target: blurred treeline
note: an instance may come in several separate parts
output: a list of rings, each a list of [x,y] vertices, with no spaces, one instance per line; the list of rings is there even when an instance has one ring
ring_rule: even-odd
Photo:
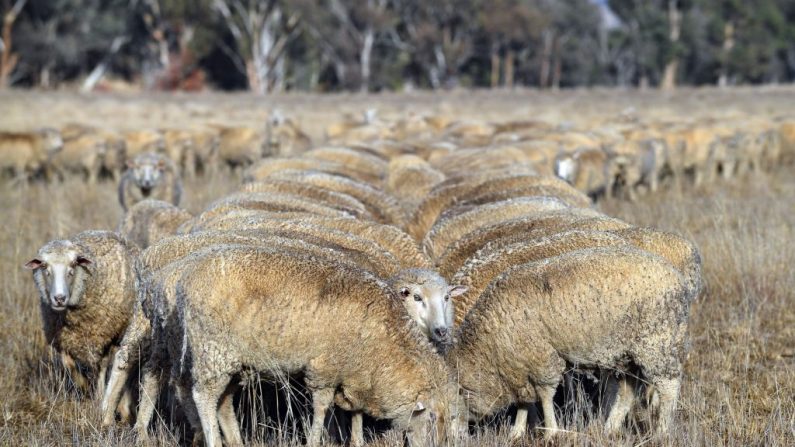
[[[44,88],[71,86],[91,90],[112,82],[148,89],[248,89],[262,93],[289,90],[324,91],[470,87],[531,86],[546,88],[604,85],[617,86],[731,85],[792,82],[795,78],[795,0],[165,0],[0,0],[0,14],[3,18],[0,48],[0,84]]]

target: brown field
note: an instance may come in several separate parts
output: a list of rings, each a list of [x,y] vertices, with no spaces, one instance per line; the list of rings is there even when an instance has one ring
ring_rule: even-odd
[[[628,426],[623,438],[605,438],[598,423],[586,425],[578,418],[554,442],[560,445],[795,445],[795,236],[795,174],[792,166],[782,166],[775,171],[728,183],[720,181],[697,190],[669,188],[633,203],[613,200],[600,203],[602,211],[633,223],[678,232],[695,241],[702,251],[706,292],[692,307],[690,325],[692,348],[687,362],[675,427],[667,439],[647,439],[645,430]],[[558,121],[576,121],[635,107],[641,115],[678,116],[687,113],[730,115],[741,113],[773,115],[792,112],[795,92],[786,89],[748,90],[730,92],[688,90],[668,97],[657,93],[602,91],[575,91],[554,95],[531,92],[479,92],[439,97],[433,95],[377,96],[340,95],[327,97],[293,96],[262,101],[251,96],[149,97],[138,99],[119,97],[81,97],[68,94],[0,94],[0,129],[30,128],[42,125],[58,125],[77,120],[105,124],[111,119],[117,127],[151,125],[161,120],[257,123],[275,103],[293,117],[317,140],[323,128],[346,112],[357,112],[376,105],[387,117],[421,109],[489,120],[530,117]],[[92,188],[72,178],[63,184],[0,185],[0,207],[5,225],[0,233],[0,306],[0,445],[136,445],[132,430],[120,426],[108,432],[100,428],[98,403],[73,393],[66,380],[51,370],[40,324],[37,294],[24,264],[45,241],[89,229],[115,229],[121,216],[114,185],[106,182]],[[206,203],[235,189],[239,180],[224,175],[186,183],[185,206],[192,211],[200,210]],[[476,432],[465,445],[506,445],[507,430],[490,428]],[[160,422],[155,439],[162,445],[178,445],[178,438]],[[376,444],[398,445],[397,434],[390,433]],[[301,444],[299,439],[287,437],[273,442],[281,445]],[[537,433],[526,438],[529,444],[545,444]]]

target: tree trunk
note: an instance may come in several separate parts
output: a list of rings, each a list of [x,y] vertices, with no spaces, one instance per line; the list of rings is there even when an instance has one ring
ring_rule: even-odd
[[[680,38],[681,24],[681,13],[678,8],[678,0],[668,0],[669,35],[669,41],[671,46],[675,51]],[[679,62],[679,57],[675,52],[667,63],[665,67],[661,84],[661,88],[667,90],[675,88],[676,84],[676,78]]]
[[[556,36],[554,40],[553,51],[554,61],[554,65],[552,77],[552,83],[551,87],[555,90],[559,90],[560,86],[561,77],[562,71],[561,38],[560,36]]]
[[[496,48],[493,48],[491,53],[490,62],[491,66],[490,81],[490,86],[493,90],[495,88],[499,85],[500,69],[499,67],[500,63],[500,57],[498,53]]]
[[[375,37],[375,33],[372,28],[368,27],[364,33],[362,48],[360,54],[360,63],[361,77],[360,92],[366,92],[369,90],[371,74],[371,56]]]
[[[504,61],[504,85],[509,88],[512,88],[514,85],[514,67],[515,55],[513,50],[508,49]]]
[[[552,48],[553,32],[549,30],[544,30],[542,37],[543,43],[542,58],[540,66],[539,79],[539,87],[543,89],[547,87],[549,82]]]
[[[718,81],[718,85],[725,88],[728,84],[728,67],[730,54],[734,46],[734,24],[732,21],[728,21],[724,26],[724,33],[722,48],[721,72]]]
[[[18,60],[17,55],[12,53],[13,49],[12,42],[12,31],[13,25],[22,9],[28,0],[17,0],[11,8],[5,14],[2,18],[2,30],[0,30],[0,89],[6,88],[9,83],[9,78],[11,73],[15,67]],[[8,5],[4,1],[3,6]]]

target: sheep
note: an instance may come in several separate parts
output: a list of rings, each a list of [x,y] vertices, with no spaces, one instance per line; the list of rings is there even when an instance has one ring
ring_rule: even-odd
[[[193,159],[192,155],[194,142],[192,132],[184,129],[166,129],[161,131],[164,139],[164,153],[179,170],[180,174],[189,177],[193,177],[193,172],[188,173],[190,164]]]
[[[495,148],[490,148],[460,149],[441,156],[430,155],[428,162],[435,168],[447,174],[455,172],[466,172],[478,169],[491,169],[507,167],[519,165],[526,165],[530,168],[527,164],[529,160],[522,151],[511,147],[499,147]]]
[[[337,162],[315,160],[308,158],[278,158],[274,157],[261,160],[254,164],[247,170],[243,180],[247,182],[262,180],[282,170],[290,169],[319,171],[337,175],[345,176],[357,181],[364,182],[376,187],[380,187],[382,180],[382,175],[365,171],[360,171],[356,169]]]
[[[221,162],[230,167],[233,171],[237,168],[247,168],[262,158],[264,154],[264,147],[265,141],[262,132],[256,129],[245,127],[232,127],[220,126],[218,140],[218,156]]]
[[[471,194],[465,200],[460,202],[463,205],[481,205],[513,198],[540,196],[546,196],[558,199],[572,207],[588,207],[592,205],[591,199],[586,195],[567,184],[563,183],[559,185],[547,185],[543,186],[533,185],[529,185],[498,191]]]
[[[334,205],[358,218],[369,220],[375,220],[364,205],[357,199],[352,196],[326,188],[290,179],[270,179],[261,182],[245,183],[241,191],[246,192],[267,193],[265,192],[294,194]]]
[[[119,202],[125,212],[133,205],[145,199],[150,198],[166,201],[174,205],[179,205],[182,193],[182,183],[176,168],[172,162],[162,155],[153,153],[144,153],[127,162],[128,168],[122,176],[118,190]]]
[[[131,316],[137,286],[136,279],[136,258],[138,251],[136,247],[115,233],[104,231],[86,231],[64,240],[53,240],[41,247],[35,257],[26,263],[25,267],[33,271],[33,278],[39,293],[44,332],[47,343],[69,360],[65,363],[70,369],[69,373],[81,391],[86,391],[91,387],[77,370],[74,362],[87,369],[97,391],[101,395],[111,350],[121,337]]]
[[[212,203],[195,219],[199,222],[204,222],[217,216],[221,216],[232,210],[259,210],[263,211],[302,212],[333,217],[349,218],[354,216],[356,212],[351,212],[343,206],[339,206],[328,203],[324,203],[307,197],[295,194],[258,192],[243,192],[229,195]]]
[[[558,428],[553,409],[553,396],[568,363],[579,369],[610,368],[628,374],[640,373],[653,387],[658,398],[658,416],[654,426],[657,433],[665,433],[669,428],[677,402],[686,341],[689,310],[683,277],[675,268],[659,257],[633,248],[621,247],[605,247],[573,251],[556,257],[513,267],[498,277],[486,290],[467,316],[457,334],[457,342],[447,354],[447,363],[456,367],[469,417],[481,418],[504,406],[517,403],[520,407],[510,436],[515,439],[524,435],[528,405],[540,400],[547,434],[552,435]],[[634,400],[632,387],[622,386],[606,423],[606,431],[618,431]]]
[[[193,144],[192,149],[186,162],[186,173],[189,177],[193,177],[198,171],[205,175],[214,175],[220,164],[219,150],[220,140],[219,132],[214,129],[209,128],[207,129],[194,129],[191,131]]]
[[[308,150],[311,146],[311,139],[291,120],[278,113],[275,113],[267,120],[265,132],[266,137],[264,147],[266,154],[274,156],[290,156],[297,155]]]
[[[592,198],[605,194],[612,185],[608,184],[608,180],[606,172],[606,167],[608,160],[608,156],[606,152],[599,148],[584,147],[579,149],[572,154],[562,154],[555,160],[555,174],[568,182],[577,189],[587,194]]]
[[[317,171],[284,170],[273,174],[269,177],[275,179],[292,179],[304,183],[322,187],[352,196],[363,204],[371,215],[380,223],[401,226],[405,219],[401,205],[392,197],[367,183],[354,180],[344,176]]]
[[[465,286],[469,289],[455,301],[455,326],[461,326],[467,314],[490,283],[503,272],[513,266],[549,258],[580,249],[613,246],[627,246],[628,242],[622,237],[606,232],[573,230],[535,239],[529,239],[495,248],[488,244],[482,248],[474,255],[453,275],[451,282]]]
[[[491,173],[487,175],[475,175],[470,178],[459,179],[449,178],[435,187],[426,199],[422,201],[406,226],[407,232],[418,241],[423,238],[443,211],[458,202],[466,202],[470,196],[479,196],[483,194],[528,186],[537,186],[558,185],[565,182],[554,177],[523,174],[512,174],[510,170],[506,175],[502,176]]]
[[[184,332],[181,366],[192,376],[192,394],[208,446],[221,445],[216,411],[218,403],[229,399],[225,391],[232,376],[241,372],[241,365],[275,376],[303,371],[312,397],[314,414],[307,444],[320,445],[325,410],[334,402],[349,411],[363,411],[383,419],[392,419],[398,428],[406,431],[411,445],[426,445],[431,434],[430,422],[435,419],[438,442],[445,442],[451,407],[450,377],[443,362],[416,326],[405,319],[406,311],[396,300],[387,285],[367,273],[336,262],[284,250],[235,246],[205,251],[197,259],[184,263],[184,273],[177,286],[177,307],[180,326]],[[267,313],[252,313],[251,309],[264,306],[272,310]],[[241,319],[240,315],[249,315],[254,318]]]
[[[369,247],[351,235],[333,231],[324,232],[322,237],[313,235],[311,231],[264,230],[260,231],[210,232],[167,238],[142,253],[142,271],[155,272],[201,248],[224,243],[288,248],[362,267],[383,277],[391,277],[390,285],[400,296],[411,317],[430,340],[441,349],[449,345],[452,321],[452,304],[449,300],[467,289],[459,287],[451,287],[433,271],[414,269],[399,271],[395,261],[378,252],[378,247]],[[127,373],[151,336],[148,321],[139,318],[136,324],[131,324],[124,338],[111,374],[108,391],[103,402],[103,424],[107,425],[113,422],[113,409],[119,396],[120,386],[127,378]],[[154,408],[154,402],[161,386],[157,371],[167,370],[170,357],[163,354],[167,340],[155,340],[156,346],[150,362],[144,370],[143,394],[150,397],[141,404],[136,429],[144,436]],[[152,314],[152,306],[159,308],[161,322],[170,319],[174,301],[167,296],[157,306],[151,297],[141,297],[137,306],[144,306],[136,315]],[[153,278],[168,277],[169,272],[155,274],[142,282],[148,285],[151,294]]]
[[[96,184],[102,165],[102,160],[107,150],[107,143],[106,139],[94,133],[89,133],[70,139],[65,139],[61,150],[54,154],[52,158],[52,168],[57,173],[61,180],[65,180],[65,172],[75,172],[85,176],[89,184]]]
[[[360,172],[369,173],[377,177],[382,178],[386,175],[387,169],[387,162],[381,158],[356,149],[344,147],[321,147],[309,151],[303,154],[304,158],[320,160],[341,164]]]
[[[461,206],[450,209],[441,216],[427,234],[422,243],[423,249],[431,258],[436,259],[440,256],[448,246],[458,240],[463,236],[481,227],[495,224],[523,216],[531,216],[539,213],[564,209],[569,207],[563,202],[551,197],[523,197],[477,206]]]
[[[433,187],[445,179],[444,174],[430,166],[425,160],[414,155],[403,155],[389,161],[386,185],[386,191],[403,201],[412,208],[428,195]]]
[[[157,273],[169,264],[205,247],[221,244],[238,244],[286,247],[332,258],[369,267],[386,268],[390,265],[396,266],[390,273],[399,271],[395,261],[386,255],[380,255],[374,248],[362,244],[353,238],[343,234],[335,239],[342,242],[345,247],[328,241],[334,239],[334,235],[327,232],[325,240],[318,237],[314,238],[306,234],[272,231],[234,231],[230,232],[208,232],[168,237],[144,250],[140,255],[139,280],[141,286],[132,321],[125,333],[115,357],[107,390],[102,401],[103,425],[108,426],[114,422],[114,410],[121,394],[122,385],[126,382],[128,373],[136,366],[138,357],[146,351],[152,339],[150,320],[157,304],[162,322],[170,319],[174,306],[174,298],[156,303],[152,295],[154,277],[164,278],[168,273]],[[144,371],[144,383],[142,387],[149,399],[142,400],[136,427],[144,437],[154,408],[155,394],[159,392],[157,373],[168,369],[169,356],[163,356],[165,340],[155,340],[159,345],[154,346],[152,356]],[[373,259],[372,264],[365,264],[361,261]],[[361,256],[365,251],[368,256]]]
[[[17,133],[11,132],[0,132],[0,175],[3,171],[10,170],[16,181],[24,180],[43,171],[53,155],[60,151],[63,145],[63,141],[58,130],[45,128],[34,131]]]
[[[176,234],[187,234],[208,231],[231,231],[241,229],[260,229],[267,228],[273,221],[282,220],[301,220],[317,216],[314,214],[303,211],[288,212],[282,211],[268,211],[245,209],[228,210],[227,212],[205,220],[200,220],[196,217],[182,224],[177,230]]]
[[[448,248],[435,263],[441,275],[445,278],[451,278],[459,268],[481,248],[490,243],[494,244],[511,243],[566,231],[578,229],[582,230],[603,231],[626,228],[631,225],[620,220],[611,218],[590,209],[579,209],[574,208],[558,211],[545,212],[531,217],[522,217],[481,228],[466,235]]]
[[[692,242],[676,234],[644,227],[628,227],[630,228],[608,230],[613,234],[621,237],[637,248],[650,252],[666,260],[679,270],[685,279],[686,289],[686,295],[691,301],[696,299],[702,291],[703,285],[701,270],[701,257],[698,247]]]
[[[133,205],[124,216],[118,228],[117,232],[130,241],[135,243],[139,248],[143,249],[168,236],[175,234],[180,225],[193,218],[192,214],[165,201],[150,199],[146,199]]]
[[[166,143],[162,134],[158,130],[142,129],[138,130],[123,132],[122,137],[125,143],[126,159],[128,161],[135,158],[139,155],[150,153],[164,153],[166,149]]]

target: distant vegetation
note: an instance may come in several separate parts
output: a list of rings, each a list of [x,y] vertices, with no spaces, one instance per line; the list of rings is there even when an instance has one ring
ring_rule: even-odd
[[[359,91],[527,86],[550,88],[585,86],[620,86],[731,85],[793,82],[795,78],[795,2],[787,0],[488,0],[0,0],[0,85],[44,88],[79,87],[84,90],[124,88],[155,90],[247,89],[260,93],[287,91]]]

